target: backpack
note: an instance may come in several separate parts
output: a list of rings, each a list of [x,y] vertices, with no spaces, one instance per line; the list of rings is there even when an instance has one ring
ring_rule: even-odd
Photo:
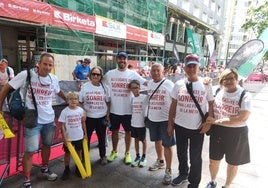
[[[8,67],[7,66],[6,71],[8,75],[8,82],[10,79],[10,71]]]
[[[239,104],[240,109],[241,107],[242,100],[247,91],[248,90],[244,89],[241,94],[239,100],[238,104]],[[216,97],[216,96],[219,92],[221,89],[222,88],[217,88],[217,91],[216,89],[214,97]]]
[[[23,100],[21,97],[20,92],[20,88],[19,88],[15,90],[14,89],[9,92],[7,96],[8,105],[9,109],[9,112],[11,116],[18,120],[22,120],[24,116],[25,112],[25,101],[27,89],[28,85],[30,81],[30,70],[27,70],[27,74],[26,83],[25,93],[23,93]]]

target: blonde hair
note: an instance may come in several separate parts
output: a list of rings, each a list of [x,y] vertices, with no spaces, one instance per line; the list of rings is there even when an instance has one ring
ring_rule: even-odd
[[[66,96],[67,100],[73,97],[79,98],[78,97],[78,93],[73,91],[71,91],[67,93]]]
[[[233,74],[236,80],[238,80],[238,73],[236,69],[232,68],[230,68],[232,69],[228,68],[226,69],[220,74],[219,79],[219,84],[222,85],[223,81],[223,79],[227,76],[231,74]]]

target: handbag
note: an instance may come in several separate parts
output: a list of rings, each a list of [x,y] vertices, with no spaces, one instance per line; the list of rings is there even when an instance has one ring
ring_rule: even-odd
[[[33,101],[33,102],[35,109],[25,109],[25,112],[23,120],[23,124],[25,128],[33,128],[37,126],[38,115],[37,106],[36,100],[34,95],[31,83],[31,80],[29,80],[29,84],[30,88]]]
[[[202,111],[200,106],[198,102],[193,94],[192,83],[186,83],[186,86],[187,90],[196,106],[202,118],[202,123],[204,123],[209,115],[209,114],[207,111],[204,115],[203,111]],[[212,128],[210,128],[210,130],[206,132],[206,135],[210,135],[212,130]]]
[[[161,82],[153,92],[149,98],[148,102],[147,115],[144,120],[145,127],[148,128],[149,128],[150,124],[150,121],[148,117],[149,111],[149,107],[150,101],[152,97],[162,84],[165,80],[165,79],[162,81]]]

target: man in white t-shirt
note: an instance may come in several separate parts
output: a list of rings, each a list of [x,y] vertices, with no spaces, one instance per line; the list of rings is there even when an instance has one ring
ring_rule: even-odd
[[[166,185],[170,184],[172,179],[171,170],[171,166],[173,151],[173,147],[175,144],[175,140],[173,135],[169,136],[167,131],[168,121],[169,107],[171,103],[171,96],[170,96],[174,83],[168,79],[164,78],[164,66],[160,63],[153,63],[151,70],[151,74],[152,80],[149,81],[148,86],[148,96],[149,98],[148,107],[149,130],[150,136],[150,140],[155,142],[155,146],[157,157],[156,162],[151,166],[149,168],[150,171],[154,171],[166,168],[164,177],[162,183]],[[165,166],[164,159],[167,162]]]
[[[40,57],[40,61],[38,63],[38,71],[36,72],[32,70],[30,71],[31,79],[31,83],[37,106],[38,118],[37,122],[36,127],[32,128],[25,128],[24,136],[25,150],[22,161],[23,165],[24,177],[24,181],[23,186],[26,188],[30,188],[31,186],[30,174],[32,167],[32,159],[33,155],[39,148],[39,136],[41,136],[42,143],[41,154],[42,157],[41,172],[49,181],[53,181],[57,179],[57,174],[53,173],[49,170],[48,165],[50,154],[50,148],[53,143],[54,135],[54,131],[56,127],[54,120],[55,116],[54,111],[52,107],[52,101],[54,93],[57,93],[61,98],[65,100],[65,96],[60,90],[58,78],[54,75],[50,73],[54,65],[54,58],[51,54],[47,53],[43,53]],[[26,95],[26,99],[25,104],[26,108],[31,109],[35,109],[33,101],[30,87],[26,88],[26,83],[27,72],[26,70],[21,72],[6,84],[2,89],[0,95],[0,106],[2,106],[4,100],[9,90],[21,88],[20,93],[22,97],[25,90],[27,88]],[[1,108],[0,113],[3,113]]]
[[[129,82],[134,79],[139,81],[142,84],[147,84],[146,79],[142,78],[138,73],[127,68],[128,63],[127,62],[128,54],[124,52],[119,52],[116,57],[118,68],[108,71],[104,76],[103,80],[111,90],[111,96],[110,119],[111,125],[110,129],[112,132],[112,141],[113,149],[110,156],[107,158],[108,162],[112,162],[117,158],[118,154],[117,148],[119,139],[119,133],[120,125],[122,125],[125,131],[125,156],[124,160],[125,164],[131,164],[132,160],[129,152],[130,148],[131,140],[131,95],[130,91],[128,87]]]
[[[204,120],[201,116],[189,92],[193,93],[204,115],[208,112],[213,116],[213,103],[214,99],[211,84],[205,85],[204,86],[202,78],[198,77],[199,68],[200,64],[198,55],[189,54],[191,55],[186,56],[184,61],[185,65],[184,70],[186,74],[186,80],[178,80],[175,84],[171,94],[172,100],[169,113],[169,120],[168,131],[170,135],[173,135],[174,129],[176,138],[177,154],[179,162],[179,176],[172,180],[172,185],[176,186],[180,185],[188,180],[189,182],[188,188],[198,188],[201,179],[202,161],[201,157],[204,137],[204,133],[210,129],[210,124],[202,123]],[[190,157],[188,161],[188,149]]]

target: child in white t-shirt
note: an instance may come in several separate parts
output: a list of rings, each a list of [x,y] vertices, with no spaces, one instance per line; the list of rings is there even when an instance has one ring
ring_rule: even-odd
[[[87,139],[87,134],[85,121],[86,119],[86,114],[84,110],[80,107],[78,106],[79,102],[78,98],[78,94],[74,92],[69,92],[66,96],[68,104],[68,107],[67,107],[62,111],[58,120],[61,124],[62,136],[64,144],[63,143],[63,148],[65,152],[64,159],[65,169],[61,178],[63,180],[65,180],[69,178],[70,172],[69,163],[70,165],[70,153],[67,147],[67,142],[71,142],[73,144],[76,151],[81,160],[82,158],[82,142],[84,138]],[[78,170],[77,168],[76,172],[79,176]]]
[[[141,94],[140,93],[140,82],[137,80],[132,80],[129,84],[128,86],[134,96],[132,97],[131,104],[132,109],[131,128],[131,135],[135,140],[135,145],[136,157],[134,161],[131,164],[132,167],[138,167],[136,166],[142,167],[146,166],[147,161],[146,160],[146,151],[147,147],[146,136],[146,129],[144,124],[145,112],[147,106],[147,102],[148,98],[147,95]],[[142,143],[142,156],[140,156],[139,149],[139,144],[140,140]]]

